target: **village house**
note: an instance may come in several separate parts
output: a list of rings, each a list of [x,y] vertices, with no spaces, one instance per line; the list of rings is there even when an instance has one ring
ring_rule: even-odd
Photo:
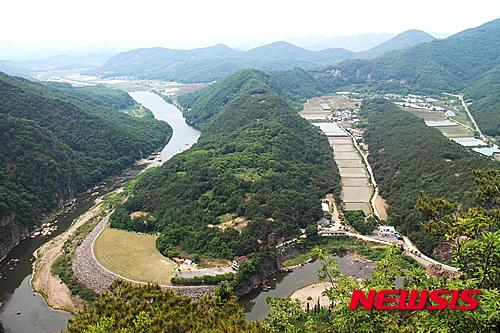
[[[242,262],[246,260],[248,260],[249,259],[245,256],[242,256],[238,258],[234,260],[233,259],[232,265],[231,267],[236,270],[238,269],[241,263]]]
[[[172,260],[177,264],[182,264],[184,261],[185,260],[175,257],[173,257]]]

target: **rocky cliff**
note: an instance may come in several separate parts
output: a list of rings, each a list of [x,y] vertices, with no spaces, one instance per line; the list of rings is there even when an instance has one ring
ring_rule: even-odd
[[[279,263],[276,261],[272,261],[266,258],[262,262],[261,266],[262,274],[256,275],[251,276],[249,280],[244,284],[242,288],[235,292],[235,296],[239,298],[240,297],[248,293],[252,290],[257,288],[261,283],[269,281],[266,279],[270,275],[280,270]]]
[[[15,218],[15,213],[11,213],[13,214],[7,216],[0,219],[0,228],[2,236],[2,239],[0,239],[0,261],[4,259],[7,255],[20,241],[28,236],[29,232],[28,226],[20,224]]]

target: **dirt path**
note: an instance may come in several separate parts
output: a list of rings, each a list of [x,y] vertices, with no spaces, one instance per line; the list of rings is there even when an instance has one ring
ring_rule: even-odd
[[[388,216],[386,210],[388,206],[385,201],[385,200],[381,198],[380,194],[377,193],[377,197],[376,195],[374,202],[375,202],[376,210],[378,211],[381,220],[387,220]]]
[[[51,268],[55,260],[61,255],[63,246],[65,242],[69,237],[73,236],[78,227],[85,223],[100,212],[100,205],[96,204],[93,208],[89,210],[78,218],[66,231],[43,245],[34,252],[36,259],[33,275],[31,281],[32,289],[43,296],[50,307],[54,309],[69,311],[75,313],[83,308],[83,303],[79,302],[76,298],[72,296],[67,286],[57,277],[51,275]]]

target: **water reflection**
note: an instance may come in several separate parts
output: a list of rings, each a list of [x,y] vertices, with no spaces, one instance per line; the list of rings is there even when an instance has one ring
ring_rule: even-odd
[[[5,328],[5,332],[21,332],[40,333],[57,332],[66,327],[67,319],[74,317],[70,314],[64,312],[54,311],[47,306],[43,298],[39,295],[34,294],[29,283],[32,275],[28,275],[24,279],[19,287],[14,292],[10,299],[0,310],[0,318]]]

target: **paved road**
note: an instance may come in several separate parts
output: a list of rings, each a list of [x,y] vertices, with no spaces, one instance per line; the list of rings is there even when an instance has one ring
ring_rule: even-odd
[[[384,244],[391,245],[395,242],[399,245],[403,245],[403,247],[406,251],[407,254],[414,258],[414,259],[425,267],[435,264],[442,266],[443,268],[453,272],[458,272],[457,268],[441,263],[431,258],[420,252],[406,236],[403,237],[405,241],[398,240],[395,238],[388,237],[388,238],[383,237],[379,237],[374,233],[372,233],[368,236],[362,235],[355,233],[351,232],[347,232],[347,235],[370,241]]]

